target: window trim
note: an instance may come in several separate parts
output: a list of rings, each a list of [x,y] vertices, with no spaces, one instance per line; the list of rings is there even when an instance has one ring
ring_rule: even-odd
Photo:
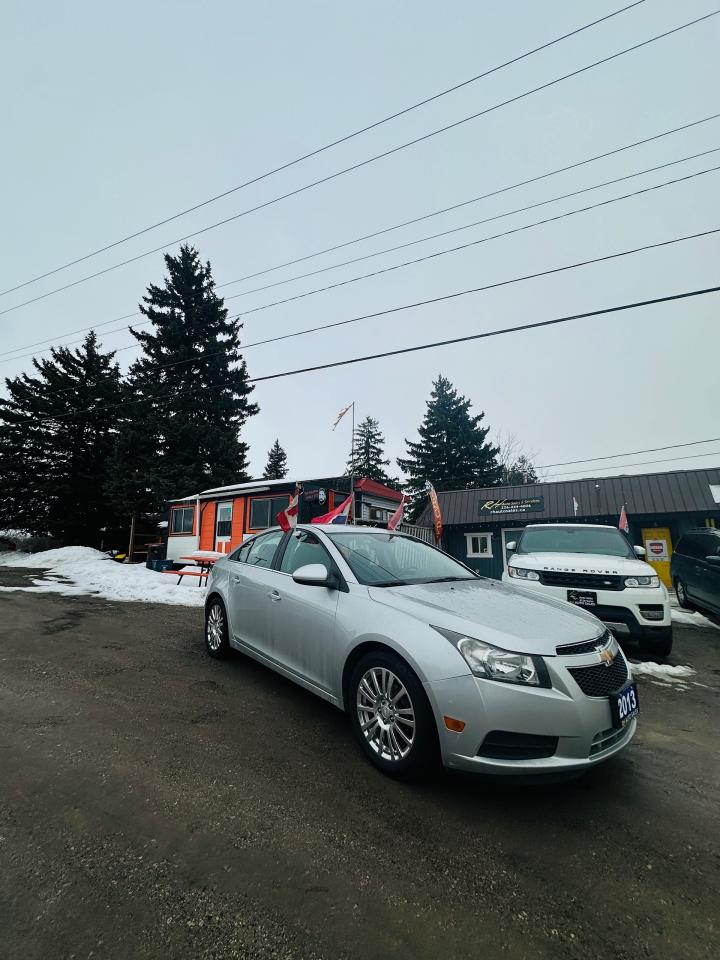
[[[492,532],[484,531],[476,531],[464,534],[466,541],[466,557],[472,559],[493,559],[493,546],[492,544],[493,536]],[[472,538],[485,538],[486,549],[481,552],[476,552],[472,551]]]
[[[196,521],[196,509],[195,504],[173,505],[170,510],[170,514],[168,532],[168,537],[187,537],[195,535]],[[190,532],[173,532],[174,515],[181,510],[188,510],[192,511],[192,523]]]

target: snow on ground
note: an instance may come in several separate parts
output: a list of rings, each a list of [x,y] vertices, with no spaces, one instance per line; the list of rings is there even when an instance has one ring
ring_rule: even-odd
[[[680,609],[672,606],[671,613],[673,622],[685,626],[692,626],[710,628],[720,630],[720,625],[714,623],[699,613]]]
[[[686,683],[696,672],[692,667],[681,665],[673,666],[666,664],[661,664],[654,662],[638,662],[630,661],[630,665],[633,676],[637,677],[641,676],[659,680],[668,683]]]
[[[176,579],[168,575],[149,570],[144,565],[134,564],[125,565],[112,560],[105,554],[92,548],[76,546],[55,549],[33,554],[15,552],[0,555],[0,567],[20,567],[47,570],[46,579],[33,580],[33,587],[0,587],[1,591],[50,592],[71,596],[78,595],[91,595],[110,600],[161,603],[194,606],[203,606],[206,589],[198,587],[197,578],[186,578],[179,586]]]

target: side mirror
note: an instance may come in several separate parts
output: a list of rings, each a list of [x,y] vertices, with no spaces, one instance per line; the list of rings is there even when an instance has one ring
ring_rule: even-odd
[[[312,563],[298,568],[293,574],[293,580],[297,583],[312,586],[324,586],[332,589],[337,587],[337,579],[335,575],[329,572],[327,568],[321,563]]]
[[[517,545],[517,541],[511,541],[506,544],[506,551],[509,552],[514,552],[516,549]]]
[[[715,565],[720,565],[720,555],[710,555],[705,558],[706,562]]]
[[[637,545],[636,544],[633,548],[636,556],[643,559],[646,555],[646,551],[644,547]]]

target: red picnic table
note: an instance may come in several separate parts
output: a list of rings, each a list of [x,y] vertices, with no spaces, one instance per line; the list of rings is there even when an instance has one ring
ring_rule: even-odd
[[[192,576],[198,578],[198,586],[202,586],[203,577],[207,581],[210,570],[218,559],[226,555],[217,551],[207,551],[199,550],[185,556],[181,556],[179,560],[189,565],[185,566],[178,570],[171,570],[165,571],[165,573],[178,576],[177,584],[180,584],[184,576]]]

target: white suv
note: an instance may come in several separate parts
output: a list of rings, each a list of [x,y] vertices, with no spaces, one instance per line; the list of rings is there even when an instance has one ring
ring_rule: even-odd
[[[506,545],[511,553],[503,580],[580,606],[594,614],[620,638],[638,638],[643,655],[666,657],[672,650],[672,627],[668,592],[651,566],[639,558],[645,555],[644,548],[637,546],[633,548],[619,529],[609,526],[578,524],[555,524],[551,525],[527,525],[518,541]]]

